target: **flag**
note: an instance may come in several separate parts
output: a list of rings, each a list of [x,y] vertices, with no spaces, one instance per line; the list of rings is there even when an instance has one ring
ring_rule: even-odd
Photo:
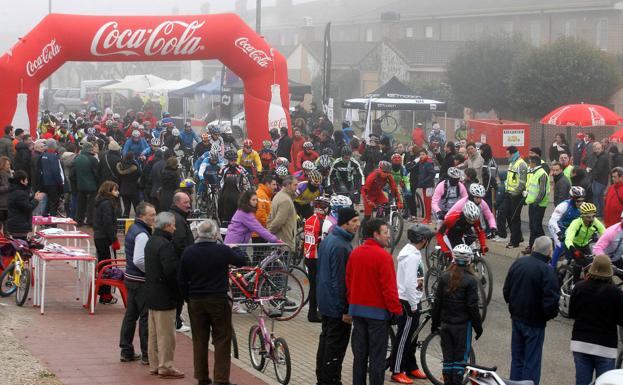
[[[323,64],[323,71],[322,94],[322,103],[326,106],[330,97],[330,83],[331,61],[331,48],[330,31],[331,23],[327,23],[325,30],[324,39]]]

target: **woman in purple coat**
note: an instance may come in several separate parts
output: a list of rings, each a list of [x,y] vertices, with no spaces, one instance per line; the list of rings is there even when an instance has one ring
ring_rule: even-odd
[[[260,224],[255,215],[257,207],[258,199],[254,190],[246,190],[240,197],[238,201],[238,208],[231,220],[227,229],[227,234],[224,241],[225,244],[243,244],[250,243],[252,233],[256,233],[268,242],[273,243],[282,243],[279,239]]]

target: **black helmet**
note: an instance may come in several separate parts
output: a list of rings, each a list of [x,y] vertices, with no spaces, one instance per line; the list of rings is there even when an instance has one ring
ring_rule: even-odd
[[[341,150],[341,155],[342,157],[347,156],[352,156],[352,148],[351,150],[350,146],[344,146]]]
[[[424,240],[430,240],[435,234],[431,229],[424,225],[420,224],[415,224],[407,230],[407,237],[411,243],[418,243]]]
[[[232,161],[237,159],[237,155],[235,151],[233,150],[227,150],[224,154],[224,158],[229,161]]]

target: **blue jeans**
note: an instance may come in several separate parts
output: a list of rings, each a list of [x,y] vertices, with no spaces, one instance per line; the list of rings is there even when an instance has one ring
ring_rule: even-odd
[[[597,210],[597,217],[603,218],[604,195],[607,186],[600,183],[596,181],[593,181],[592,184],[593,200],[596,206]]]
[[[562,242],[560,246],[555,246],[554,249],[552,256],[551,262],[551,266],[556,270],[558,261],[560,257],[561,256],[565,256],[566,254],[566,248]]]
[[[597,378],[604,373],[615,368],[615,358],[608,358],[577,352],[573,352],[576,371],[576,385],[587,385],[591,383],[593,379],[593,373],[595,373],[595,378]]]
[[[523,322],[518,320],[512,320],[512,338],[511,345],[512,359],[510,377],[511,381],[532,380],[535,385],[539,385],[541,373],[542,350],[544,341],[544,336],[545,328],[535,327],[530,326]]]

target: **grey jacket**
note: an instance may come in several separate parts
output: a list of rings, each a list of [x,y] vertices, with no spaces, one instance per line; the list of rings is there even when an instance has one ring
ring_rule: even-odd
[[[14,157],[13,144],[13,139],[12,137],[8,135],[4,135],[0,140],[0,156],[6,156],[13,162]]]
[[[563,201],[569,198],[569,193],[571,186],[570,182],[565,175],[561,173],[557,176],[553,176],[554,184],[554,206],[556,206]]]

